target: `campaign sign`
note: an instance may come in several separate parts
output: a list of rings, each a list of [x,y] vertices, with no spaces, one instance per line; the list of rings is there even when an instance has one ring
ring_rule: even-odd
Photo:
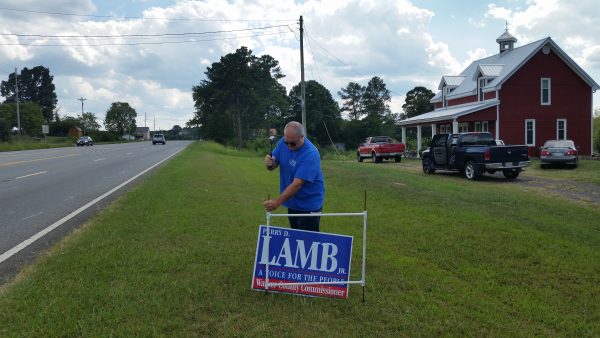
[[[318,284],[318,282],[349,282],[353,237],[349,236],[276,227],[270,225],[268,235],[266,225],[260,225],[259,230],[252,285],[252,289],[265,291],[266,264],[269,263],[269,291],[336,298],[348,298],[348,284]],[[271,285],[271,283],[314,283],[316,284],[290,285]],[[268,253],[266,249],[268,243]]]

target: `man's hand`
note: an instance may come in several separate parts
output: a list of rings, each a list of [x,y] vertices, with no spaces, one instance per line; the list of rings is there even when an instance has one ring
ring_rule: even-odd
[[[264,202],[264,206],[266,210],[270,212],[275,210],[282,204],[275,200],[268,200]]]
[[[264,205],[265,209],[270,212],[277,209],[281,205],[288,200],[301,188],[304,183],[303,179],[295,178],[294,179],[291,184],[282,192],[280,196],[275,199],[265,201],[263,205]]]
[[[264,161],[265,162],[265,166],[270,170],[274,170],[277,166],[277,165],[274,158],[271,155],[267,154]]]

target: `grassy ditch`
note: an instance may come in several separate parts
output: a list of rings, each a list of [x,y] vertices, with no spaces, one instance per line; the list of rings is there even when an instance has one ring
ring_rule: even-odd
[[[327,191],[325,212],[362,211],[364,190],[368,190],[367,302],[361,303],[361,287],[352,286],[347,301],[254,292],[250,288],[258,225],[264,223],[263,199],[278,192],[278,175],[265,170],[259,157],[203,142],[191,146],[85,226],[68,237],[0,291],[0,336],[344,336],[600,336],[600,211],[524,191],[515,184],[492,182],[471,182],[442,175],[426,175],[399,165],[330,161],[323,162]],[[326,218],[321,222],[323,231],[355,235],[352,275],[355,280],[360,275],[361,231],[359,220]],[[275,225],[286,225],[281,219]]]
[[[13,137],[10,142],[0,142],[0,152],[9,151],[31,150],[34,149],[43,149],[61,147],[66,147],[75,145],[75,140],[71,138],[67,137],[58,137],[32,138],[24,136],[22,137]]]

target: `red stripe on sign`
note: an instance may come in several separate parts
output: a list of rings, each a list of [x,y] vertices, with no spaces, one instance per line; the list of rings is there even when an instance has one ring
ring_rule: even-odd
[[[348,294],[347,286],[324,285],[316,284],[312,284],[310,285],[277,285],[268,287],[270,291],[315,296],[334,298],[347,298]],[[265,278],[255,278],[253,282],[253,289],[265,290]],[[273,279],[269,279],[269,283],[285,283],[290,281]]]

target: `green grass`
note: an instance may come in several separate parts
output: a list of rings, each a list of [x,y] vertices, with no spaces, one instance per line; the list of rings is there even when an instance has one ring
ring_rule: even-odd
[[[399,165],[376,165],[346,161],[323,161],[327,190],[325,212],[349,212],[362,210],[364,189],[368,191],[368,230],[366,303],[361,302],[361,287],[351,286],[347,301],[254,292],[250,288],[258,225],[266,222],[262,202],[269,192],[273,197],[278,192],[278,173],[265,171],[261,157],[202,142],[191,146],[85,226],[68,237],[0,291],[0,337],[91,336],[412,336],[600,336],[600,210],[524,191],[519,185],[494,182],[472,182],[446,175],[423,175],[414,161],[404,161]],[[361,221],[353,219],[323,218],[322,231],[355,235],[352,279],[360,277]],[[275,225],[285,225],[284,219],[275,219]]]
[[[7,151],[17,151],[24,150],[41,149],[74,146],[74,141],[67,137],[48,137],[39,139],[39,140],[27,137],[22,137],[20,138],[16,137],[10,141],[12,142],[0,142],[0,152]]]
[[[572,169],[564,167],[556,166],[545,169],[540,169],[540,160],[532,160],[532,164],[528,169],[528,174],[548,178],[573,180],[592,183],[596,184],[600,184],[600,160],[581,160],[580,158],[578,168]]]

